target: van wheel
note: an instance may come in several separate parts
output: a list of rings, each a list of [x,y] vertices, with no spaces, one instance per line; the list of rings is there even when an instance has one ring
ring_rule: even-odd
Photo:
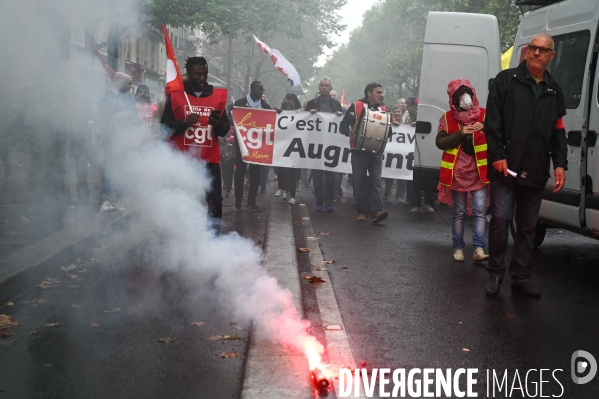
[[[540,247],[543,242],[546,234],[547,229],[547,225],[539,223],[538,222],[535,229],[534,248]],[[516,240],[517,228],[517,207],[515,201],[512,208],[512,216],[510,224],[510,229],[512,237],[514,241]]]

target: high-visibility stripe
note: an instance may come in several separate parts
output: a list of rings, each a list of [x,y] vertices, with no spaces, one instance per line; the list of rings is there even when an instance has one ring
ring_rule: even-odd
[[[450,163],[445,161],[441,161],[441,167],[444,168],[453,169],[454,165],[454,163]]]
[[[487,143],[475,146],[474,145],[474,150],[475,152],[486,151],[487,149]]]
[[[453,148],[445,150],[446,153],[448,153],[452,155],[457,155],[459,151],[459,148]]]
[[[487,165],[487,159],[485,158],[486,159],[477,160],[476,162],[478,167],[482,166]]]

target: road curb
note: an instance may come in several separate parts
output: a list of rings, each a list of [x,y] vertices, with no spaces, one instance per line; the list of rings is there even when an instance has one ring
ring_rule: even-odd
[[[10,301],[38,283],[41,279],[54,275],[59,271],[58,265],[66,263],[90,248],[101,236],[115,230],[123,229],[137,213],[135,209],[121,214],[115,217],[98,213],[85,222],[62,230],[32,244],[15,251],[4,260],[5,264],[0,271],[0,306]]]
[[[312,397],[312,390],[307,359],[304,355],[290,350],[266,338],[264,333],[258,328],[254,328],[250,334],[249,347],[241,395],[241,399],[306,399]],[[293,294],[294,304],[303,317],[303,311],[299,275],[291,213],[289,208],[289,204],[285,202],[280,203],[271,203],[265,245],[266,263],[265,267],[269,275],[277,278],[281,286],[290,290]]]

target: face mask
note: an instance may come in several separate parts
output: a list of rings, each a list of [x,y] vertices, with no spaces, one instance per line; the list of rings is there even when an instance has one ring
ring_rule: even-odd
[[[467,93],[466,93],[460,97],[460,108],[461,108],[468,111],[472,109],[473,105],[471,96]]]

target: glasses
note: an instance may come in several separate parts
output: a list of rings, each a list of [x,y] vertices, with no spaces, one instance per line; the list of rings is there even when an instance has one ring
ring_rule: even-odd
[[[538,50],[541,54],[546,54],[554,51],[553,49],[545,47],[541,47],[533,45],[528,45],[528,51],[534,53]]]
[[[330,85],[326,84],[319,84],[320,87],[330,87]]]

